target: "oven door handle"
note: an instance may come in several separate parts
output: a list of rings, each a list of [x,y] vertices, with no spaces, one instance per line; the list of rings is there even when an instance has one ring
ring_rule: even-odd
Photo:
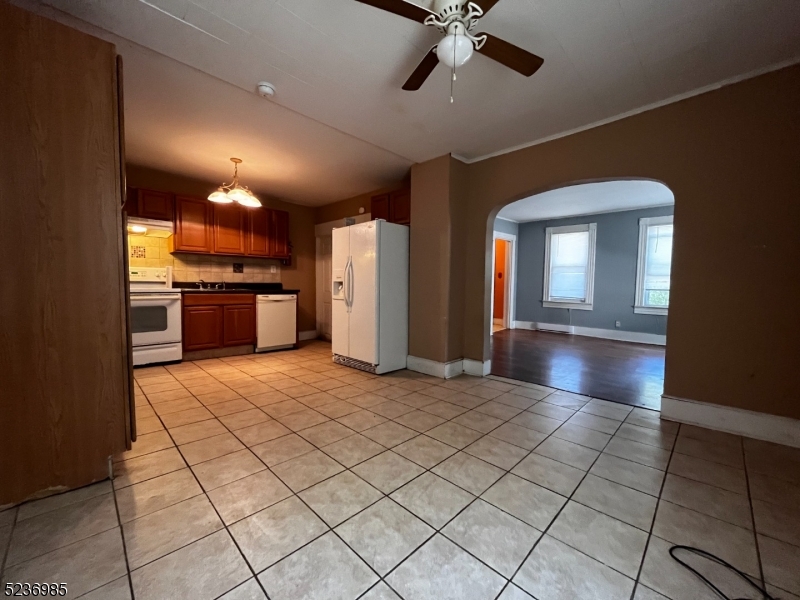
[[[181,297],[180,294],[173,295],[161,294],[144,295],[136,294],[131,294],[131,302],[139,300],[144,300],[148,301],[157,300],[166,300],[171,302],[179,301]]]

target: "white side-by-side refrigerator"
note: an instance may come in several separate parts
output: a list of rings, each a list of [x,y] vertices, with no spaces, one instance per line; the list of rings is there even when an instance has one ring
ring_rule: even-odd
[[[335,362],[378,374],[405,368],[408,349],[409,227],[375,220],[332,230],[332,349]]]

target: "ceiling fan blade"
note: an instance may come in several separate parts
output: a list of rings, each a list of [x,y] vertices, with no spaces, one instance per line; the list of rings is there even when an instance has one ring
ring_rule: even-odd
[[[401,89],[408,91],[418,91],[425,81],[433,71],[439,62],[436,51],[435,45],[423,59],[411,75]]]
[[[470,0],[479,6],[483,10],[484,14],[488,13],[500,0]]]
[[[486,41],[478,52],[528,77],[535,73],[541,66],[544,62],[542,58],[510,43],[489,34],[479,33],[476,37],[486,35]]]
[[[399,15],[418,22],[423,23],[426,17],[436,14],[431,11],[406,0],[356,0],[362,3]]]

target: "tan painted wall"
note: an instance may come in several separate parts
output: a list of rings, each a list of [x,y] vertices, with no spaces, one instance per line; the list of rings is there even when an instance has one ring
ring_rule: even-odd
[[[292,243],[292,266],[280,266],[280,279],[285,288],[300,289],[298,309],[298,327],[300,331],[310,331],[316,329],[316,309],[314,212],[313,208],[284,202],[254,190],[266,207],[288,211],[290,215],[290,239]],[[220,182],[207,182],[157,170],[133,165],[127,165],[127,182],[129,186],[177,193],[181,194],[205,197],[218,186]],[[270,265],[274,261],[265,261]]]
[[[577,134],[469,165],[460,183],[467,191],[465,240],[449,247],[451,219],[445,208],[450,197],[443,181],[436,185],[435,171],[448,156],[415,166],[412,172],[411,354],[430,348],[430,358],[446,354],[442,346],[449,318],[457,319],[451,304],[443,301],[447,252],[464,253],[466,269],[464,289],[464,357],[481,360],[489,358],[491,252],[491,223],[498,209],[516,199],[573,182],[636,177],[663,181],[675,194],[675,233],[670,315],[668,325],[665,391],[667,395],[800,418],[800,399],[795,374],[799,360],[800,321],[797,310],[800,271],[800,66],[794,66]]]

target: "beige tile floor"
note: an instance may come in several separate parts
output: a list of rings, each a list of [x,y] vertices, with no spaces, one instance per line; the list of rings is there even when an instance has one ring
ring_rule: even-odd
[[[97,599],[137,599],[408,600],[573,600],[577,599],[690,600],[717,598],[668,556],[672,544],[697,545],[717,554],[766,584],[775,597],[800,599],[800,450],[658,420],[658,413],[517,382],[464,376],[446,382],[408,371],[377,378],[330,363],[330,345],[315,341],[295,351],[136,370],[138,438],[132,450],[115,458],[116,479],[0,512],[0,574],[3,582],[67,582],[70,596]],[[761,597],[707,562],[697,565],[732,596]]]

